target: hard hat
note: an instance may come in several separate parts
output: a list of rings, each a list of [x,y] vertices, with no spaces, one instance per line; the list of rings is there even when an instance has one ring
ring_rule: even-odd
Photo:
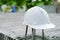
[[[43,29],[54,28],[55,27],[54,23],[53,25],[49,19],[49,17],[47,13],[43,8],[36,6],[34,7],[33,7],[28,10],[27,11],[24,16],[24,24],[25,24],[35,29]]]

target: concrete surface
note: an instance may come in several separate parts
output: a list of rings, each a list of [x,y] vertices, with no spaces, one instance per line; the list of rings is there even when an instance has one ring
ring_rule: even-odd
[[[23,23],[23,18],[25,17],[23,17],[25,13],[20,12],[16,13],[6,13],[0,12],[0,32],[4,34],[13,38],[20,37],[24,36],[25,34],[25,28],[26,28],[24,24]],[[50,19],[52,22],[56,27],[52,29],[45,29],[45,34],[46,36],[50,36],[51,37],[55,35],[60,36],[60,14],[52,13],[47,14],[49,15]],[[41,35],[41,30],[36,30],[36,35]],[[31,33],[31,27],[29,27],[28,31],[28,35],[32,34]]]

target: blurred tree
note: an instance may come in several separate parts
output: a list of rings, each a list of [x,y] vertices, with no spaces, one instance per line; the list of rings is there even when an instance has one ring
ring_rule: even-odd
[[[49,5],[53,4],[53,0],[42,0],[44,3],[44,5]]]
[[[26,6],[28,10],[30,8],[33,7],[32,2],[32,0],[26,0]]]
[[[21,9],[24,4],[27,8],[28,9],[34,6],[39,5],[49,5],[53,3],[53,0],[37,0],[33,2],[31,1],[33,0],[0,0],[0,7],[2,4],[6,4],[12,6],[12,5],[21,7]]]

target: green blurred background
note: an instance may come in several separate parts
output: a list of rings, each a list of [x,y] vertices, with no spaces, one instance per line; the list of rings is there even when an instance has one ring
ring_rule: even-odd
[[[11,6],[13,5],[17,7],[21,7],[21,9],[24,4],[27,8],[28,9],[34,6],[39,5],[49,5],[53,4],[53,0],[38,0],[34,1],[30,0],[0,0],[0,8],[1,6],[1,5],[5,4]]]

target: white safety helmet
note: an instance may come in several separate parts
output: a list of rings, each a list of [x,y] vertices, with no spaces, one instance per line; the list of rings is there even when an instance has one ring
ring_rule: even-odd
[[[28,10],[27,11],[24,16],[24,24],[25,24],[35,29],[43,29],[54,28],[55,27],[54,23],[53,25],[49,19],[49,17],[47,13],[43,8],[36,6],[34,7],[33,7]]]

